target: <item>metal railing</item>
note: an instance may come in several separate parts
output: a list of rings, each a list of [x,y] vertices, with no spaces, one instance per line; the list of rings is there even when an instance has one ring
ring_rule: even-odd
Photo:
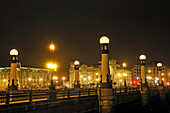
[[[55,92],[56,98],[56,100],[59,99],[71,98],[75,97],[79,97],[88,96],[97,95],[97,90],[95,89],[81,89],[77,90],[73,89],[68,89],[64,90],[40,90],[36,91],[28,90],[19,91],[11,92],[6,92],[0,93],[0,105],[10,104],[19,103],[23,103],[37,101],[48,101],[50,97],[50,92]]]
[[[117,88],[113,88],[113,92],[114,94],[121,93],[134,92],[135,92],[139,91],[139,87],[119,87]]]

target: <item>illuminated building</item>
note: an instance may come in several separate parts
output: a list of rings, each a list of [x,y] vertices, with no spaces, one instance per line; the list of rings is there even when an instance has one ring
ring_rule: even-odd
[[[19,67],[21,68],[17,68],[17,79],[18,89],[28,89],[33,88],[31,89],[42,88],[48,88],[49,84],[50,86],[51,77],[51,73],[50,69],[37,68],[25,67]],[[9,83],[10,71],[10,67],[1,67],[0,70],[0,88],[1,90],[5,90],[7,87]]]
[[[101,71],[100,64],[95,66],[88,66],[84,64],[82,64],[81,66],[80,64],[79,71],[79,76],[80,74],[79,78],[81,87],[94,87],[92,86],[96,87],[100,82],[101,78],[100,79]],[[109,64],[111,79],[114,87],[123,86],[124,84],[124,80],[123,76],[124,70],[120,65],[116,63],[116,60],[109,60]],[[75,71],[73,61],[71,64],[70,62],[69,77],[70,83],[70,87],[73,87],[74,86],[75,76]],[[126,69],[125,71],[127,75],[126,78],[126,82],[127,86],[128,86],[132,85],[131,72],[130,70]],[[123,75],[121,76],[118,75]]]
[[[157,85],[159,80],[158,72],[157,61],[153,61],[152,63],[146,64],[146,70],[145,68],[146,78],[148,85]],[[140,65],[133,65],[132,72],[132,79],[137,80],[138,84],[142,83],[141,82],[141,70]],[[168,70],[167,66],[163,65],[162,68],[162,73],[161,71],[162,75],[162,78],[164,83],[166,83],[166,81],[169,81]]]

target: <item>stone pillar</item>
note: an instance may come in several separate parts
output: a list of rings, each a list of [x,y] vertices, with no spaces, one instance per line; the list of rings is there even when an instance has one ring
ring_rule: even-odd
[[[142,82],[141,87],[141,92],[140,90],[141,94],[141,100],[142,104],[144,107],[144,109],[148,109],[146,108],[148,107],[150,102],[149,103],[150,98],[150,94],[148,85],[146,81],[145,65],[146,56],[145,55],[141,55],[139,58],[141,62],[141,78],[142,80],[141,84]]]
[[[80,63],[77,59],[74,63],[75,67],[75,80],[74,87],[76,88],[80,88],[79,74],[79,65]]]
[[[161,102],[165,103],[166,99],[165,94],[165,89],[164,84],[162,80],[162,72],[161,74],[162,68],[162,63],[157,63],[157,68],[158,66],[157,70],[158,69],[159,83],[158,89]]]
[[[99,100],[100,112],[105,113],[112,113],[115,109],[115,96],[113,94],[112,84],[109,68],[109,59],[108,55],[109,51],[108,47],[109,43],[109,38],[108,38],[105,36],[104,36],[100,38],[101,50],[101,75],[100,88],[98,90]]]
[[[10,52],[11,58],[11,64],[10,75],[9,86],[9,90],[18,90],[17,79],[17,61],[18,51],[16,49],[12,49]]]

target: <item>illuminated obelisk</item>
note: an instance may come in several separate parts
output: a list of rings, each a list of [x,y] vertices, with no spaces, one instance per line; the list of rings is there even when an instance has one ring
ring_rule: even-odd
[[[17,61],[18,51],[16,49],[12,49],[10,52],[11,58],[11,64],[10,75],[9,86],[9,90],[18,90],[17,79]]]

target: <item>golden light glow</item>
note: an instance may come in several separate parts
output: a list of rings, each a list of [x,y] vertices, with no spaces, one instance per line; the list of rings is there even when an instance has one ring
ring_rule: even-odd
[[[128,75],[125,73],[123,73],[124,78],[126,76]]]
[[[120,73],[116,74],[120,77],[121,77],[121,74]]]
[[[142,60],[146,60],[146,56],[144,55],[140,55],[139,59]]]
[[[98,73],[95,74],[98,75]]]
[[[40,78],[40,82],[41,81],[44,79]]]
[[[128,64],[124,63],[121,65],[125,68],[127,65]]]
[[[122,80],[119,81],[122,82]]]
[[[3,79],[3,82],[6,82],[6,79]]]
[[[75,62],[74,60],[74,65],[79,65],[80,63],[77,59]]]
[[[55,48],[54,44],[50,44],[50,50],[53,50],[53,52]]]
[[[166,74],[162,73],[162,77],[163,76]]]
[[[151,70],[148,70],[148,73],[151,73]]]
[[[151,80],[153,78],[151,76],[147,76],[147,79]]]
[[[109,44],[110,41],[108,37],[104,36],[101,37],[99,42],[101,43],[99,44]]]
[[[27,79],[30,81],[33,79],[29,78]]]
[[[57,80],[59,78],[57,77],[53,77],[54,80]]]
[[[154,78],[157,80],[159,80],[159,78],[157,77]]]
[[[55,64],[50,63],[46,65],[48,66],[47,67],[52,69],[56,69],[57,67],[57,65]]]
[[[161,79],[164,81],[164,78]]]
[[[99,79],[96,79],[96,81],[99,81]]]
[[[65,80],[65,77],[62,77],[62,80]]]
[[[18,55],[18,51],[16,49],[12,49],[10,52],[10,55]]]
[[[162,67],[162,63],[157,63],[157,67]]]
[[[83,78],[82,74],[80,77],[81,78]]]

